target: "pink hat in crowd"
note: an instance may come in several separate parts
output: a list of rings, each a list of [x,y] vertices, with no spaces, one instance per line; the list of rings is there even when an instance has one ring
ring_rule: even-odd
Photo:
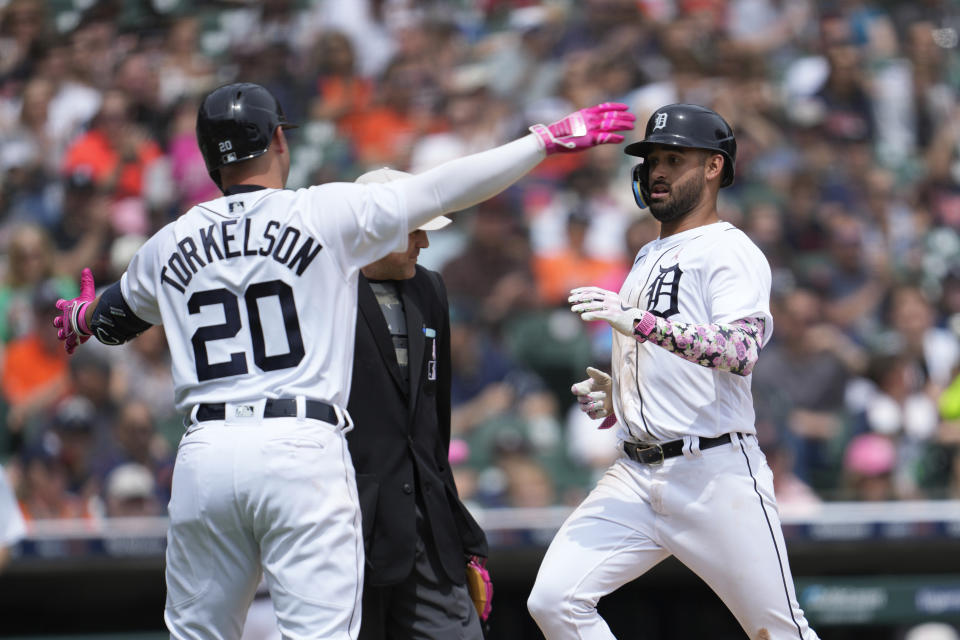
[[[468,443],[464,440],[454,438],[450,442],[448,458],[451,465],[457,465],[466,461],[470,455]]]
[[[844,467],[849,471],[868,476],[874,476],[890,472],[894,469],[896,458],[896,451],[894,445],[889,438],[875,433],[868,433],[855,436],[847,446],[844,456]]]

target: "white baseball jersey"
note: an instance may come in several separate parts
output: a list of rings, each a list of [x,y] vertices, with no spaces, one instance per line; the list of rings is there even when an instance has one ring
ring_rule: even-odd
[[[765,344],[774,330],[769,307],[771,272],[765,256],[745,234],[727,222],[718,222],[652,241],[641,249],[620,292],[621,299],[629,306],[651,311],[668,320],[694,324],[727,323],[743,318],[759,317],[765,320]],[[733,431],[755,435],[754,412],[750,389],[751,378],[690,362],[656,344],[640,342],[614,331],[612,349],[614,402],[621,438],[638,441],[671,441],[687,435],[714,437]]]
[[[302,395],[346,407],[351,377],[359,268],[390,252],[406,248],[408,230],[405,204],[398,191],[381,186],[331,183],[295,191],[266,189],[232,195],[197,205],[153,236],[135,255],[121,279],[121,293],[133,312],[145,322],[164,325],[170,347],[177,409],[182,410],[197,404]]]

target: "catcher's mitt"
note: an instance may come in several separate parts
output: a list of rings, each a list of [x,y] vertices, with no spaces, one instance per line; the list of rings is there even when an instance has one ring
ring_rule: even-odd
[[[481,620],[486,621],[492,609],[493,588],[489,573],[485,567],[486,559],[478,556],[471,556],[468,562],[466,569],[467,587]]]

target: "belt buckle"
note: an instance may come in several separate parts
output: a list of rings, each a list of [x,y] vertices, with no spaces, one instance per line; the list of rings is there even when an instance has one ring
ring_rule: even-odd
[[[638,449],[638,453],[642,451],[645,452],[651,449],[655,449],[659,454],[659,460],[655,460],[645,463],[652,466],[663,465],[665,458],[663,448],[659,443],[654,442],[652,443],[641,443],[644,445],[642,449]]]

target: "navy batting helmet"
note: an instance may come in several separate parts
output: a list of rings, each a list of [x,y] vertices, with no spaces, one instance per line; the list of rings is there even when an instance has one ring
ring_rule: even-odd
[[[726,187],[733,183],[736,154],[736,141],[731,127],[719,114],[707,108],[692,104],[673,104],[662,107],[653,113],[647,123],[644,140],[629,145],[624,149],[627,154],[645,158],[655,144],[711,150],[722,154],[725,160],[720,187]],[[633,168],[633,192],[638,205],[645,209],[650,198],[648,179],[649,168],[644,161]]]
[[[219,169],[227,165],[250,159],[261,155],[267,151],[276,127],[291,128],[298,126],[287,122],[279,102],[265,87],[251,83],[234,83],[217,88],[205,98],[199,109],[196,128],[198,143],[210,176],[217,185],[221,186]]]

